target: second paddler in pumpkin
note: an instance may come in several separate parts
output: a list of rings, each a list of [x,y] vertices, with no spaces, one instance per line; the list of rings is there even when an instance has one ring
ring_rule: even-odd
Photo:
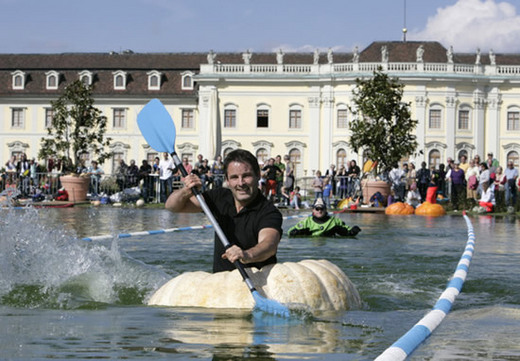
[[[327,237],[342,236],[355,236],[362,230],[357,226],[349,227],[339,218],[329,215],[326,207],[322,199],[318,198],[313,207],[312,215],[297,224],[289,229],[288,234],[290,236],[323,236]]]

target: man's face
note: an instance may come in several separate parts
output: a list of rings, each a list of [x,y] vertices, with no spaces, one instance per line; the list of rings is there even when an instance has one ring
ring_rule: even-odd
[[[321,218],[325,216],[326,214],[326,210],[324,206],[318,205],[313,208],[313,213],[312,211],[313,216],[318,217],[316,218]]]
[[[229,187],[232,192],[235,201],[243,205],[247,205],[249,203],[255,198],[258,191],[258,178],[255,174],[252,167],[248,163],[232,162],[228,165],[226,177]]]

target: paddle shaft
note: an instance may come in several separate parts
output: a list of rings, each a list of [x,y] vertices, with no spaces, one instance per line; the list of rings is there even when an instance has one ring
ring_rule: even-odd
[[[217,221],[213,214],[209,208],[202,195],[197,188],[194,187],[190,189],[196,197],[204,212],[209,219],[215,230],[224,247],[227,249],[231,247],[231,245]],[[235,266],[239,271],[246,284],[251,292],[256,291],[256,289],[253,284],[245,270],[244,266],[238,259],[234,263]],[[184,177],[186,177],[188,174],[186,170],[176,152],[172,152],[171,155],[174,163]]]

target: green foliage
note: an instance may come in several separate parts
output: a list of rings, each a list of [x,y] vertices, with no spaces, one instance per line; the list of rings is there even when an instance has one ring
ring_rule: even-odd
[[[384,169],[397,163],[405,156],[413,154],[416,150],[418,145],[414,131],[417,125],[418,121],[411,118],[410,104],[402,102],[404,85],[400,84],[398,79],[391,78],[379,68],[370,79],[356,79],[356,86],[353,101],[356,106],[350,109],[355,116],[349,126],[351,131],[350,145],[357,154],[362,150],[367,158],[378,162],[378,169]]]
[[[56,100],[51,102],[53,113],[52,123],[48,130],[48,136],[41,139],[41,147],[37,157],[41,159],[55,157],[61,160],[70,169],[73,162],[74,170],[80,163],[81,154],[89,153],[92,159],[97,159],[100,164],[110,157],[112,153],[104,151],[110,144],[111,138],[105,138],[107,127],[107,119],[98,108],[94,107],[94,101],[92,95],[92,87],[84,84],[81,80],[77,80],[66,87],[63,94]]]

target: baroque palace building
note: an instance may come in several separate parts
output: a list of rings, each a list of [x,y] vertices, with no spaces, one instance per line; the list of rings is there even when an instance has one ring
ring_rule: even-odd
[[[380,67],[391,76],[398,78],[405,85],[403,101],[410,103],[413,118],[419,121],[416,132],[422,156],[403,155],[403,159],[437,166],[449,157],[472,156],[479,154],[484,160],[490,151],[504,165],[510,158],[518,168],[520,149],[520,54],[457,53],[437,42],[374,42],[363,50],[350,53],[282,53],[213,53],[135,53],[128,51],[116,53],[22,54],[0,54],[0,159],[4,165],[11,155],[26,153],[30,159],[37,156],[41,138],[47,135],[46,128],[52,118],[51,101],[57,98],[68,84],[78,79],[94,86],[95,105],[109,118],[108,136],[112,138],[111,150],[115,156],[103,166],[105,172],[113,172],[119,159],[140,161],[144,159],[152,160],[158,154],[146,144],[137,127],[137,114],[150,99],[157,98],[164,103],[176,126],[176,151],[181,156],[187,156],[193,161],[199,153],[209,159],[239,147],[250,150],[263,162],[270,157],[288,154],[296,164],[297,177],[312,176],[316,170],[326,170],[330,164],[338,165],[352,159],[362,164],[364,155],[354,153],[348,144],[353,90],[356,78],[369,77]]]

